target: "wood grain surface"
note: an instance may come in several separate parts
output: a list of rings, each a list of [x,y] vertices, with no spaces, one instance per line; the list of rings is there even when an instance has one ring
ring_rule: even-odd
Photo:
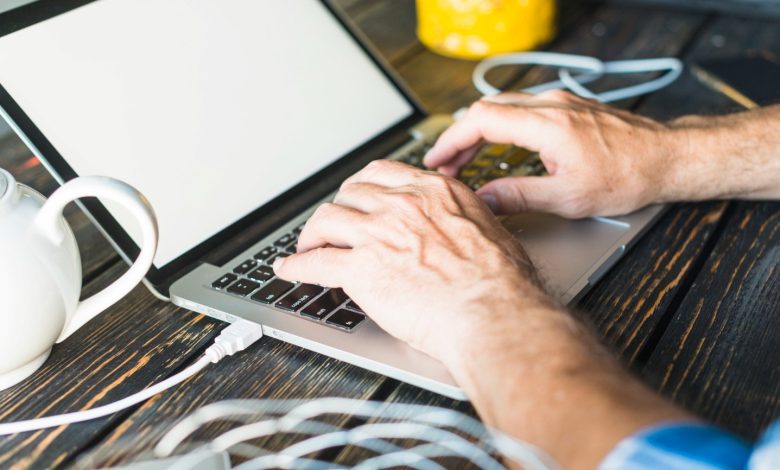
[[[685,406],[744,435],[753,437],[778,411],[778,340],[770,328],[777,324],[780,252],[778,204],[714,202],[674,205],[659,222],[578,305],[610,346],[650,383]],[[474,413],[467,403],[457,402],[267,337],[240,356],[230,358],[138,407],[102,420],[0,439],[0,468],[57,468],[114,452],[118,446],[132,450],[109,461],[118,462],[150,448],[172,422],[204,404],[227,398],[307,398],[335,396],[437,405]],[[80,409],[111,402],[169,376],[194,361],[222,327],[220,323],[161,302],[141,287],[55,348],[48,363],[29,380],[0,394],[0,420],[9,421]],[[775,48],[780,45],[777,21],[727,19],[715,15],[663,9],[565,2],[559,37],[548,46],[551,50],[594,55],[607,59],[677,55],[688,61],[737,53],[749,48]],[[353,20],[431,112],[451,112],[479,97],[470,82],[474,63],[441,57],[426,50],[415,38],[414,0],[340,0],[333,2]],[[699,85],[690,75],[685,75],[677,84],[647,99],[617,104],[663,120],[689,113],[719,113],[735,109],[733,103]],[[104,286],[125,269],[115,253],[83,214],[71,207],[68,214],[84,257],[85,295]],[[0,165],[46,195],[57,186],[17,138],[0,141]],[[550,79],[551,71],[539,68],[506,68],[490,76],[497,84],[515,89]],[[325,457],[348,463],[361,456],[360,451],[335,449]],[[208,427],[198,438],[213,436],[226,428],[223,424]],[[627,79],[611,79],[602,86],[616,86]]]
[[[691,411],[749,438],[754,438],[765,426],[779,415],[780,359],[779,336],[771,330],[780,312],[780,293],[778,223],[780,207],[777,203],[733,202],[728,205],[704,251],[694,262],[699,267],[692,271],[696,275],[683,281],[688,285],[675,300],[677,306],[667,312],[665,329],[659,343],[646,351],[647,362],[642,373],[651,384]],[[780,28],[776,20],[761,21],[732,18],[716,18],[689,48],[688,61],[732,57],[746,50],[764,50],[780,54]],[[671,97],[684,112],[714,113],[738,109],[737,105],[700,85],[688,75],[679,85],[669,89]],[[661,112],[667,108],[656,96],[646,104]]]

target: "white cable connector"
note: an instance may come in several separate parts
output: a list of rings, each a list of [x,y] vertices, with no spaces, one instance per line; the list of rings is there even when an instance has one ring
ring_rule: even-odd
[[[247,348],[263,336],[261,325],[239,319],[223,330],[200,359],[180,372],[159,383],[121,400],[95,408],[76,412],[16,422],[0,423],[0,436],[32,431],[90,420],[106,416],[140,403],[182,382],[199,372],[211,363],[215,363],[228,355],[232,355]]]
[[[205,351],[204,356],[208,357],[212,363],[216,363],[227,355],[231,356],[237,352],[244,350],[263,336],[262,327],[258,324],[241,319],[239,319],[233,323],[222,331],[213,344]]]

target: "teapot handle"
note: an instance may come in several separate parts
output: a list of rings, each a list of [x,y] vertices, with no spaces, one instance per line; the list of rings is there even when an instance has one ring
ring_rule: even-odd
[[[119,203],[129,210],[139,223],[142,235],[142,245],[139,255],[127,272],[103,290],[80,302],[71,318],[67,319],[64,328],[57,340],[58,344],[90,320],[129,293],[145,276],[152,264],[157,247],[158,237],[158,226],[154,211],[145,197],[135,189],[127,184],[109,177],[97,176],[87,176],[74,179],[65,184],[52,195],[40,210],[33,223],[42,235],[58,246],[63,241],[65,234],[60,219],[64,207],[73,200],[84,197],[93,197],[104,198]]]

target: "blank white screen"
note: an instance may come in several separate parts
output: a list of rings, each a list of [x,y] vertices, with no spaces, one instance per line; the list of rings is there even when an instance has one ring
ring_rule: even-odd
[[[413,109],[319,1],[308,0],[101,0],[0,38],[0,82],[77,173],[111,175],[137,187],[152,203],[159,219],[161,236],[155,265],[162,266],[410,114]],[[121,209],[103,202],[138,244],[141,240],[134,223]]]

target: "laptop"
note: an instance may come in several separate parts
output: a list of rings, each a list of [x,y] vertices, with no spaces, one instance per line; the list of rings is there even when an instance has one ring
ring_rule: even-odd
[[[228,322],[241,318],[263,325],[264,334],[453,398],[466,398],[442,364],[387,335],[342,290],[292,283],[276,278],[270,266],[274,258],[295,252],[298,233],[318,205],[331,198],[341,182],[373,159],[390,158],[420,166],[423,154],[453,119],[445,115],[428,115],[354,27],[326,1],[197,0],[42,0],[0,15],[0,104],[3,116],[60,183],[87,174],[105,174],[128,182],[147,196],[158,215],[160,230],[159,249],[144,284],[157,296],[189,310]],[[504,218],[504,223],[523,243],[549,290],[563,302],[572,303],[600,278],[663,211],[660,205],[623,217],[571,221],[540,214],[525,214]],[[459,177],[474,189],[493,178],[517,174],[543,174],[544,168],[534,154],[510,146],[488,145]],[[108,201],[84,200],[79,204],[127,262],[137,256],[140,234],[131,217]]]

